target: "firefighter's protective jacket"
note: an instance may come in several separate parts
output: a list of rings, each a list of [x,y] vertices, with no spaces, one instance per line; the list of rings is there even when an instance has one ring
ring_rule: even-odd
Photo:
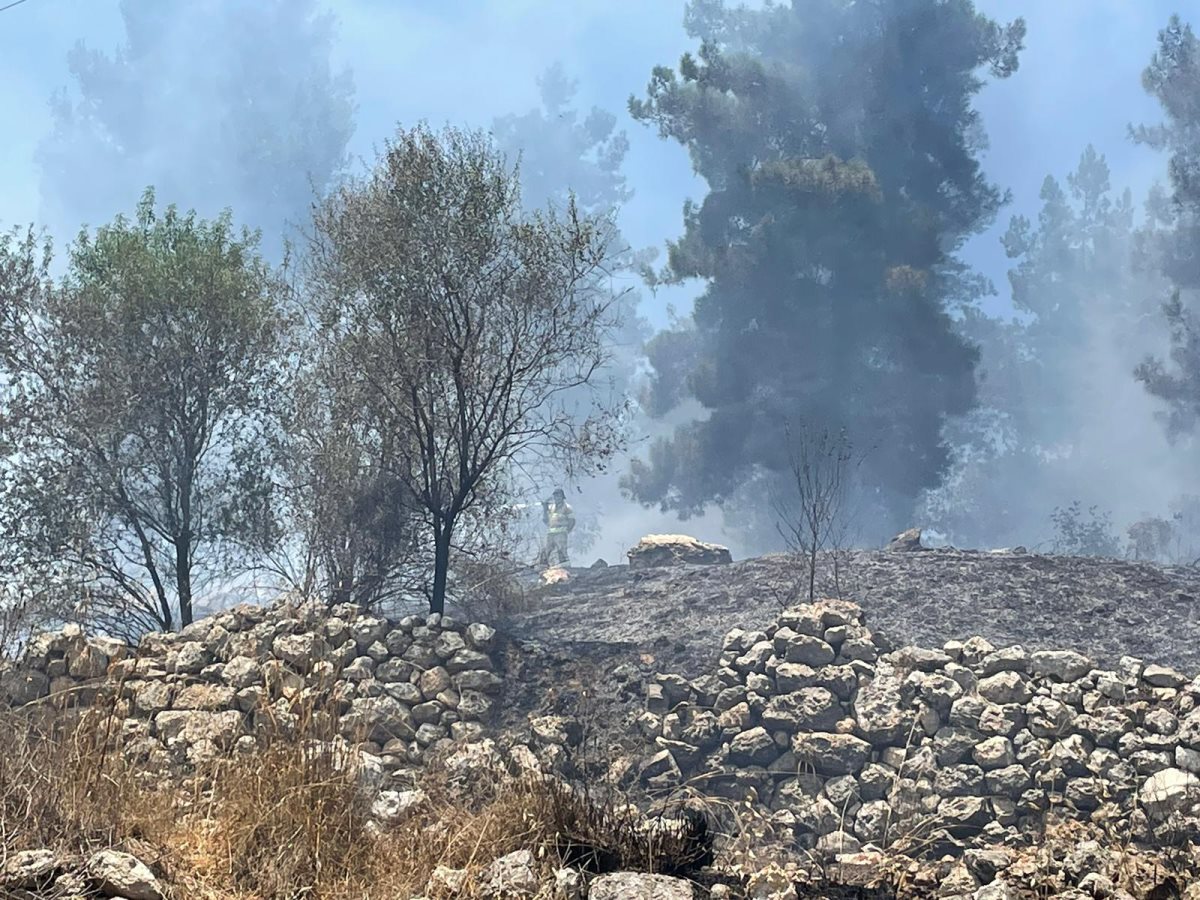
[[[548,527],[548,534],[567,534],[575,527],[575,519],[573,510],[568,503],[549,503],[544,509],[544,522]]]

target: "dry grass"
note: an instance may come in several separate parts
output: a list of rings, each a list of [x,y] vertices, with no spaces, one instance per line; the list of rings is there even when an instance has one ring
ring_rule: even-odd
[[[411,818],[383,832],[373,825],[358,773],[318,730],[319,717],[302,718],[299,733],[264,737],[253,752],[227,756],[186,777],[154,771],[127,760],[118,749],[121,718],[113,709],[79,715],[41,710],[9,714],[0,725],[0,859],[17,850],[51,848],[72,862],[101,847],[124,849],[145,861],[179,898],[325,898],[329,900],[408,897],[427,894],[436,899],[477,896],[481,873],[494,859],[516,850],[531,849],[546,877],[566,858],[583,867],[677,871],[689,867],[688,842],[647,836],[637,816],[620,805],[592,798],[541,777],[488,773],[465,793],[446,772],[433,769],[420,784],[428,799]],[[427,890],[430,878],[437,866],[467,869],[467,887],[452,893]]]
[[[0,718],[0,852],[37,847],[50,847],[72,854],[138,840],[154,832],[175,804],[170,790],[159,789],[155,782],[115,750],[120,721],[104,710],[55,714],[43,708],[25,712],[8,713]]]

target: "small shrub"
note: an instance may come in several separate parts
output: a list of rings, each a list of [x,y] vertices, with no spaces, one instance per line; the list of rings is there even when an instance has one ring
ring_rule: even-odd
[[[1053,542],[1054,552],[1062,555],[1116,557],[1120,555],[1120,542],[1112,530],[1111,517],[1108,512],[1100,512],[1096,506],[1089,507],[1085,518],[1079,501],[1073,501],[1067,508],[1057,507],[1051,516],[1055,531]]]

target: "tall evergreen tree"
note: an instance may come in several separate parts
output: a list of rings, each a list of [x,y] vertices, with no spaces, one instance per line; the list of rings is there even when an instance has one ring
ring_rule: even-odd
[[[969,544],[1034,543],[1048,534],[1054,508],[1071,509],[1073,503],[1110,510],[1116,506],[1113,485],[1133,482],[1147,473],[1147,460],[1163,449],[1161,439],[1137,426],[1140,416],[1150,417],[1149,405],[1141,402],[1130,372],[1160,334],[1153,308],[1154,282],[1136,268],[1134,253],[1134,206],[1130,191],[1114,192],[1106,159],[1089,145],[1064,184],[1052,176],[1044,180],[1036,223],[1023,216],[1013,217],[1002,242],[1013,265],[1009,273],[1012,301],[1019,318],[1007,322],[973,313],[964,320],[963,332],[982,347],[980,406],[971,416],[950,425],[955,461],[945,484],[925,498],[926,521],[946,532],[956,542]],[[1139,509],[1125,509],[1123,517],[1140,515]]]
[[[1168,153],[1169,197],[1157,196],[1153,208],[1162,226],[1146,240],[1146,250],[1153,264],[1168,278],[1176,290],[1163,309],[1172,340],[1169,362],[1157,357],[1148,358],[1136,373],[1149,392],[1165,404],[1167,431],[1173,437],[1194,432],[1200,417],[1200,314],[1197,305],[1200,289],[1200,42],[1190,26],[1174,15],[1159,36],[1159,47],[1143,76],[1144,88],[1160,101],[1166,120],[1158,126],[1134,129],[1135,139]]]
[[[888,0],[767,3],[763,8],[729,7],[721,0],[692,0],[685,25],[702,46],[673,69],[656,67],[645,100],[631,99],[631,114],[686,146],[710,190],[702,202],[684,207],[685,235],[670,245],[665,279],[706,281],[687,328],[666,334],[651,347],[661,407],[694,396],[710,415],[679,429],[634,468],[626,484],[637,499],[689,514],[732,497],[747,484],[786,468],[785,424],[801,419],[846,432],[855,446],[873,449],[861,470],[868,493],[893,525],[906,519],[919,492],[938,483],[949,458],[941,433],[944,418],[970,410],[975,398],[975,349],[956,333],[951,312],[975,299],[982,287],[954,255],[964,241],[990,223],[1004,198],[982,175],[977,154],[986,141],[971,100],[984,83],[984,71],[1002,79],[1015,71],[1025,31],[1021,19],[1003,27],[977,12],[971,0]]]
[[[40,146],[41,182],[45,221],[72,235],[81,223],[106,221],[150,183],[161,199],[214,216],[228,204],[236,205],[243,220],[264,230],[264,252],[277,257],[286,227],[305,223],[315,190],[322,191],[345,164],[347,143],[353,131],[353,90],[349,75],[332,70],[333,21],[313,0],[263,0],[253,3],[211,0],[181,4],[142,0],[121,0],[125,42],[111,54],[79,43],[68,58],[73,84],[53,99],[54,131]]]

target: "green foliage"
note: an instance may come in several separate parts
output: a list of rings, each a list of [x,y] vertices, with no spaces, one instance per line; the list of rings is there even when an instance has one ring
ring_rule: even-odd
[[[664,280],[704,279],[688,330],[671,332],[652,341],[648,354],[661,379],[652,392],[656,412],[692,396],[711,414],[704,420],[681,427],[633,469],[625,485],[638,500],[691,515],[712,502],[726,502],[765,471],[778,475],[788,468],[782,422],[798,417],[847,434],[856,447],[877,449],[862,466],[862,479],[874,503],[892,514],[882,531],[905,519],[920,491],[938,483],[949,456],[940,434],[945,417],[967,412],[974,404],[976,351],[955,332],[952,312],[972,302],[981,287],[953,255],[966,239],[988,224],[1005,198],[982,175],[977,155],[984,142],[971,100],[983,83],[982,68],[1001,78],[1014,70],[1025,29],[1021,20],[1002,28],[965,1],[893,0],[883,3],[770,3],[761,9],[728,6],[718,0],[697,0],[687,7],[688,30],[702,45],[675,69],[655,68],[644,99],[630,99],[631,114],[687,147],[697,171],[711,188],[702,202],[684,207],[684,236],[670,244]]]
[[[1183,304],[1180,294],[1177,290],[1163,307],[1163,316],[1170,330],[1171,341],[1170,364],[1151,356],[1137,367],[1136,376],[1151,394],[1165,403],[1166,409],[1163,417],[1169,437],[1176,437],[1194,432],[1200,413],[1200,324],[1197,320],[1195,311]]]
[[[322,341],[339,355],[338,376],[371,409],[371,421],[392,451],[382,460],[422,519],[435,551],[430,607],[442,611],[451,552],[472,536],[464,527],[474,516],[486,523],[501,515],[519,467],[542,463],[569,474],[587,471],[616,451],[618,411],[587,391],[595,375],[607,362],[614,301],[604,271],[611,228],[606,217],[588,216],[570,202],[564,211],[529,214],[522,209],[517,175],[484,135],[449,130],[439,135],[421,127],[400,133],[386,147],[368,178],[339,188],[317,211],[308,282]],[[590,415],[583,417],[563,402],[580,391],[588,393]]]
[[[394,474],[400,449],[389,435],[386,418],[371,400],[371,388],[357,377],[350,343],[309,332],[288,409],[285,465],[287,506],[293,533],[291,550],[299,551],[301,562],[283,553],[276,568],[306,596],[318,596],[330,604],[350,602],[372,608],[403,595],[412,585],[408,583],[409,565],[416,557],[420,516],[403,484]]]
[[[1143,86],[1159,101],[1166,119],[1161,125],[1134,129],[1136,140],[1168,153],[1169,198],[1157,197],[1151,208],[1162,226],[1146,238],[1148,260],[1177,288],[1162,310],[1171,334],[1170,361],[1149,355],[1136,374],[1151,395],[1164,402],[1164,422],[1171,438],[1194,432],[1200,413],[1200,325],[1196,321],[1195,297],[1200,288],[1200,256],[1195,252],[1200,243],[1200,143],[1197,139],[1200,118],[1200,43],[1191,27],[1174,15],[1159,35],[1159,46],[1143,76]]]
[[[1056,508],[1051,516],[1055,534],[1053,542],[1054,552],[1067,555],[1117,557],[1120,553],[1119,540],[1113,532],[1109,513],[1100,511],[1094,506],[1090,507],[1085,516],[1078,501],[1073,501],[1069,506]]]
[[[132,221],[120,216],[94,233],[82,232],[70,250],[66,275],[56,283],[43,274],[33,283],[0,282],[0,297],[7,311],[2,330],[7,391],[3,410],[13,445],[5,462],[7,514],[18,516],[27,550],[36,558],[66,567],[74,590],[84,588],[96,615],[111,615],[113,627],[126,633],[190,623],[194,599],[206,576],[225,572],[230,561],[279,541],[271,477],[288,329],[283,284],[256,254],[256,234],[234,232],[228,212],[212,222],[169,208],[157,214],[152,191],[146,192]],[[0,247],[0,268],[31,270],[31,242]]]

